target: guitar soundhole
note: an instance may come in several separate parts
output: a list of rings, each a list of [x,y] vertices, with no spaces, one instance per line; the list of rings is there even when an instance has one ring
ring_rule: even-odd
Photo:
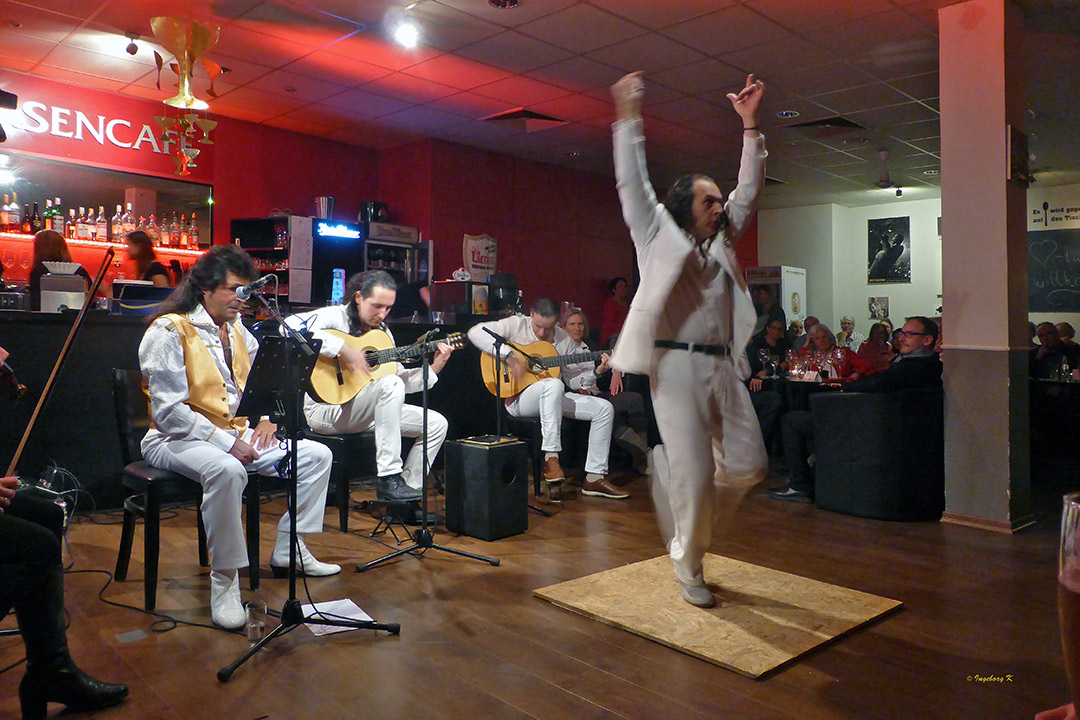
[[[376,351],[365,351],[365,357],[370,368],[373,369],[380,365]]]

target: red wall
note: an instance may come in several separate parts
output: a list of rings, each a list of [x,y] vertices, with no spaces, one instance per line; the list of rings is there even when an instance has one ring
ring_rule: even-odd
[[[267,216],[274,209],[287,210],[300,215],[314,215],[314,197],[322,195],[334,196],[335,200],[334,218],[342,221],[355,222],[363,201],[378,199],[379,179],[379,155],[377,151],[223,117],[219,117],[219,125],[213,135],[215,143],[214,192],[214,241],[219,244],[229,242],[229,221],[234,218]]]

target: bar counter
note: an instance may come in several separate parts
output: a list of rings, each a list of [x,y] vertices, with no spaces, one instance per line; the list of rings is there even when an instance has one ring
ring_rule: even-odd
[[[138,369],[138,347],[145,329],[143,318],[113,315],[97,310],[88,313],[54,386],[53,393],[35,424],[17,469],[25,477],[37,477],[52,463],[74,474],[83,488],[91,493],[99,508],[113,508],[121,506],[124,492],[119,480],[122,462],[112,391],[112,368]],[[0,459],[7,468],[73,323],[76,313],[54,314],[11,311],[0,311],[0,345],[11,353],[8,364],[28,390],[27,396],[15,402],[0,396]],[[450,439],[494,432],[496,402],[482,385],[478,350],[469,345],[454,353],[429,396],[431,408],[448,417]],[[404,346],[435,325],[404,323],[391,326],[397,343]],[[468,328],[443,325],[441,337]],[[409,395],[405,402],[420,405],[420,394]],[[355,475],[367,475],[373,468],[357,468]]]

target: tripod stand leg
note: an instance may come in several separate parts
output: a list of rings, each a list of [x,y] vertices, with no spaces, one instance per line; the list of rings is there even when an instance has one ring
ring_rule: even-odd
[[[453,548],[446,547],[437,544],[433,544],[429,546],[435,549],[486,562],[493,566],[499,566],[500,562],[499,558],[484,556]]]
[[[356,572],[363,572],[373,567],[405,554],[410,553],[417,549],[419,546],[415,544],[409,547],[401,549],[370,562],[357,564],[356,568]]]
[[[217,678],[222,683],[227,682],[235,671],[237,669],[264,646],[279,636],[292,629],[293,625],[287,625],[283,622],[252,646],[232,663],[226,667],[218,671]]]
[[[545,517],[552,517],[552,513],[549,511],[542,508],[535,504],[529,503],[529,509],[533,510]]]

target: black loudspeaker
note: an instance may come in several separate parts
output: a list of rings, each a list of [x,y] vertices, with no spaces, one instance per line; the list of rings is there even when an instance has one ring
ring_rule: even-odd
[[[486,436],[445,443],[446,521],[447,530],[490,541],[525,532],[528,528],[528,476],[529,458],[526,444],[518,440]]]

